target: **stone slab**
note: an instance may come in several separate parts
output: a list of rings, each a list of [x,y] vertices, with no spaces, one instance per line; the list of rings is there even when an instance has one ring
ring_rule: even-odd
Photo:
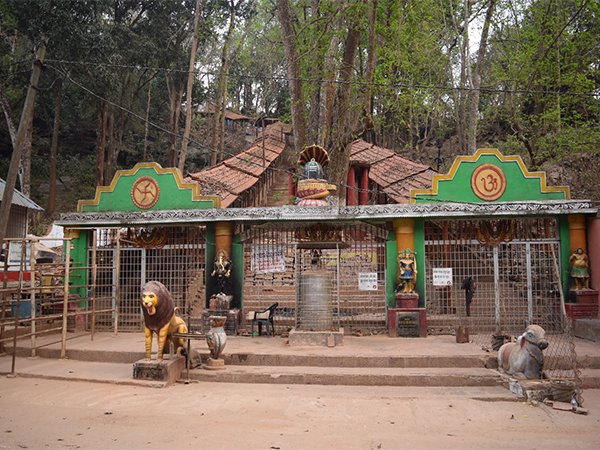
[[[143,359],[134,363],[133,368],[133,378],[138,380],[161,381],[166,382],[168,386],[179,379],[182,372],[185,368],[186,360],[184,356],[176,355],[169,359],[165,359],[160,362],[156,360],[150,360],[150,361]]]
[[[331,336],[333,336],[334,347],[343,345],[344,334],[343,329],[336,331],[298,331],[294,329],[289,332],[289,344],[292,346],[318,346],[331,347]]]
[[[575,321],[573,333],[576,337],[596,342],[600,342],[600,319],[579,319]]]

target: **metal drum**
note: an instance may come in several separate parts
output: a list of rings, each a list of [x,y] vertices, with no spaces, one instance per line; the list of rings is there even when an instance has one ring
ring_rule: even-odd
[[[329,331],[333,329],[333,307],[331,273],[325,271],[310,271],[303,273],[300,277],[298,307],[296,329],[303,331]]]

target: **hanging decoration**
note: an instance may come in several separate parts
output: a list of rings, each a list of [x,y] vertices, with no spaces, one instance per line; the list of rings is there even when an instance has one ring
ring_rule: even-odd
[[[161,228],[145,229],[142,228],[138,229],[129,229],[129,240],[139,247],[149,249],[162,249],[167,242],[168,232],[167,228]]]
[[[477,240],[482,244],[496,246],[503,242],[509,242],[513,240],[515,233],[514,221],[509,219],[493,219],[491,220],[485,220],[479,221],[477,229]]]

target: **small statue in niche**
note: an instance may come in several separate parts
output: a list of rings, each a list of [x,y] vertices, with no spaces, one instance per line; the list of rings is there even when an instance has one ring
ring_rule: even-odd
[[[398,253],[398,280],[399,282],[397,292],[404,293],[414,293],[417,273],[415,257],[415,252],[408,249]]]
[[[573,253],[569,259],[569,262],[571,266],[571,276],[573,280],[574,284],[574,290],[578,290],[589,289],[588,256],[584,253],[582,248],[580,247]]]
[[[227,253],[223,250],[219,250],[216,257],[211,275],[211,276],[216,277],[219,283],[221,292],[223,291],[226,281],[231,275],[232,263],[231,259],[227,255]]]

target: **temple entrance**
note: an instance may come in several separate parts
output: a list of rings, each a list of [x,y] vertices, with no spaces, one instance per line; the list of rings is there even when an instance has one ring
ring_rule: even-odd
[[[431,333],[444,333],[448,327],[454,327],[459,324],[468,325],[472,333],[494,333],[521,334],[525,321],[542,326],[548,332],[561,332],[563,325],[560,302],[560,245],[557,221],[553,218],[528,218],[524,219],[455,220],[426,221],[425,226],[425,244],[427,313]],[[440,268],[451,268],[453,284],[448,286],[435,286],[434,271]],[[463,281],[470,276],[475,284],[475,291],[468,315]]]
[[[264,310],[275,302],[279,303],[275,316],[275,327],[278,332],[285,332],[299,325],[308,329],[312,328],[304,311],[300,311],[298,299],[304,299],[307,289],[324,289],[331,293],[333,327],[342,327],[345,333],[372,333],[386,330],[385,242],[387,234],[385,228],[363,223],[333,224],[287,224],[251,226],[242,235],[245,265],[244,272],[244,311]],[[317,283],[311,287],[301,286],[301,280],[306,280],[305,274],[318,273]]]
[[[202,310],[204,301],[205,237],[205,228],[198,226],[188,227],[134,228],[118,229],[96,229],[90,236],[91,243],[88,250],[89,272],[89,280],[96,279],[95,292],[89,295],[97,298],[97,309],[106,309],[118,306],[118,328],[122,331],[143,331],[143,318],[140,305],[141,288],[147,281],[156,280],[164,284],[170,292],[177,307],[182,315],[187,315],[189,310],[194,317],[194,310]],[[96,331],[107,331],[113,328],[114,317],[112,313],[106,313],[96,319]]]

